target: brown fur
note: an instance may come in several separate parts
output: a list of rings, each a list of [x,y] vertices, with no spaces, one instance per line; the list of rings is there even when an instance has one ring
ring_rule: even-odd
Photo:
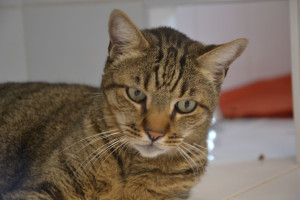
[[[109,22],[109,30],[110,38],[109,53],[100,89],[78,85],[35,83],[9,83],[0,85],[0,199],[42,199],[157,200],[186,199],[191,188],[197,183],[204,172],[207,161],[206,139],[213,112],[218,101],[220,87],[229,65],[239,56],[246,46],[247,41],[242,39],[220,46],[211,45],[207,46],[191,40],[184,35],[170,28],[159,28],[140,31],[123,12],[114,9]],[[177,106],[178,101],[197,101],[196,109],[187,113],[182,113]],[[134,88],[146,95],[145,101],[135,102],[128,94],[128,88]],[[149,133],[160,136],[157,140],[151,141]]]

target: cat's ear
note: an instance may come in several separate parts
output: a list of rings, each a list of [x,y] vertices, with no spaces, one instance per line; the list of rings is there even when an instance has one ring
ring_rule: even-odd
[[[125,13],[119,10],[113,10],[111,13],[109,21],[109,34],[110,38],[109,51],[109,55],[112,59],[124,54],[130,53],[134,53],[138,51],[141,51],[149,47],[149,44],[141,32]]]
[[[245,39],[238,39],[233,41],[217,47],[210,51],[204,54],[197,58],[197,61],[201,67],[202,72],[206,74],[207,77],[217,85],[220,85],[223,81],[226,75],[229,68],[229,66],[234,60],[240,56],[246,47],[248,43],[249,42]]]

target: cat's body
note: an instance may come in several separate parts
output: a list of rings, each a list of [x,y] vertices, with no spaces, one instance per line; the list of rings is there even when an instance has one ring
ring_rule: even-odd
[[[125,14],[119,11],[113,11],[110,21],[110,39],[109,54],[100,89],[77,85],[35,83],[17,84],[11,83],[0,85],[0,199],[42,199],[157,200],[186,199],[190,190],[199,180],[205,169],[207,162],[206,138],[214,109],[218,101],[220,86],[230,63],[241,54],[246,45],[246,40],[238,40],[222,46],[205,46],[172,29],[162,28],[139,31]]]

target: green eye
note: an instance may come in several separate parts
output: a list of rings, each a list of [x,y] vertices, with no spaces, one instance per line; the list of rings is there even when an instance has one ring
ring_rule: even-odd
[[[182,100],[184,101],[180,101],[176,103],[175,107],[179,113],[183,113],[183,114],[192,112],[193,111],[194,111],[197,105],[198,104],[194,101],[190,100]]]
[[[126,91],[129,98],[135,102],[139,103],[145,100],[146,99],[146,95],[144,93],[137,89],[133,88],[127,88]]]

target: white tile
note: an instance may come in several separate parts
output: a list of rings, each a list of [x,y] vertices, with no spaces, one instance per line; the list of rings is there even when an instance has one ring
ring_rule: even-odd
[[[298,169],[279,177],[272,181],[262,185],[260,185],[254,189],[230,199],[235,200],[289,200],[299,200],[300,198],[300,169],[298,166]]]
[[[289,159],[285,159],[262,161],[242,162],[238,163],[228,164],[224,164],[216,165],[212,164],[207,168],[207,172],[203,177],[200,182],[192,191],[191,200],[199,200],[203,199],[208,200],[214,200],[223,199],[234,194],[244,191],[246,188],[253,187],[258,184],[267,179],[283,172],[296,166],[294,157]]]
[[[215,156],[215,160],[211,161],[205,174],[198,185],[192,191],[191,200],[219,200],[247,190],[289,169],[295,168],[296,164],[294,125],[292,120],[262,119],[241,119],[237,120],[227,120],[219,122],[216,128],[217,132],[217,137],[215,141],[215,148],[211,154]],[[264,154],[264,160],[259,160],[260,154]]]

